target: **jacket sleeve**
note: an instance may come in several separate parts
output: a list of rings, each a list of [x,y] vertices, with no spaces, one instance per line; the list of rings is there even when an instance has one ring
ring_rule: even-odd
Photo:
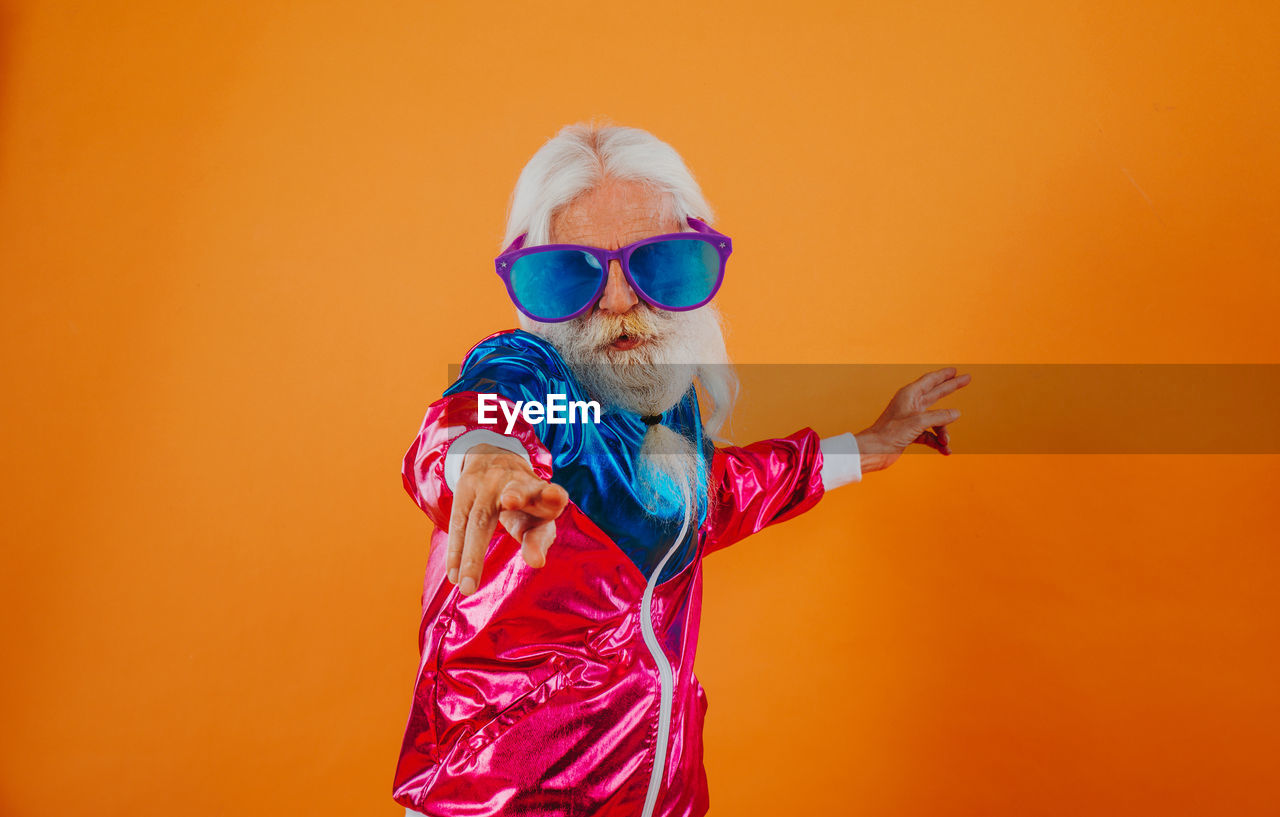
[[[710,491],[713,498],[711,511],[704,526],[704,555],[726,547],[768,526],[800,514],[814,506],[824,494],[822,478],[822,457],[819,435],[809,427],[787,437],[761,441],[747,446],[716,449],[712,459]]]
[[[465,391],[449,395],[431,404],[426,413],[416,437],[404,456],[401,471],[405,490],[438,528],[447,531],[452,508],[453,493],[444,479],[445,459],[451,444],[468,431],[479,429],[495,430],[495,425],[479,423],[477,392]],[[552,473],[552,456],[538,437],[537,429],[518,417],[510,434],[524,446],[536,476],[548,481]],[[500,395],[497,402],[513,407],[515,403]],[[499,408],[497,416],[504,416]]]

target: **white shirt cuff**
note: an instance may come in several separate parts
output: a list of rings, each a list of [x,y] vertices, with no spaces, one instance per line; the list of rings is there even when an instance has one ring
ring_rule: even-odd
[[[523,444],[516,438],[485,429],[473,429],[464,433],[453,439],[446,453],[444,468],[444,475],[446,484],[452,492],[461,474],[465,455],[469,449],[479,444],[487,444],[510,451],[519,455],[532,466],[530,457]]]
[[[859,482],[862,476],[860,454],[854,433],[846,433],[834,437],[824,438],[820,441],[820,447],[823,457],[821,476],[825,492],[852,482]]]

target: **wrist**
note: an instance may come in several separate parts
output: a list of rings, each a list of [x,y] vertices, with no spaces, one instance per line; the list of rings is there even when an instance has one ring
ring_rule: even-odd
[[[449,490],[455,490],[460,478],[469,453],[474,449],[478,449],[482,454],[482,458],[491,463],[502,461],[491,459],[494,455],[506,451],[532,468],[528,452],[517,438],[501,435],[487,429],[475,429],[466,432],[454,439],[449,445],[445,458],[443,477]]]
[[[885,469],[894,461],[893,453],[890,447],[873,431],[867,430],[854,435],[858,448],[861,460],[861,466],[863,473]]]
[[[513,468],[533,473],[527,456],[523,457],[507,448],[495,446],[487,443],[478,443],[468,448],[463,455],[461,466],[461,472],[466,473],[469,463],[481,463],[486,467],[494,463],[504,463]]]

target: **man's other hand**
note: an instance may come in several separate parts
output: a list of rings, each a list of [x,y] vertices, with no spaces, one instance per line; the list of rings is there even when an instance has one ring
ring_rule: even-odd
[[[968,374],[957,375],[956,368],[948,367],[926,373],[915,381],[899,389],[888,406],[872,426],[855,435],[862,458],[863,471],[881,470],[890,466],[903,454],[907,446],[914,443],[922,444],[950,456],[950,435],[947,426],[960,417],[958,409],[929,409],[934,403],[968,384],[972,377]]]
[[[561,486],[539,479],[525,460],[512,452],[486,444],[478,444],[467,451],[455,491],[449,525],[446,567],[449,581],[459,585],[462,595],[470,595],[478,586],[486,550],[498,523],[522,545],[522,557],[531,567],[542,567],[556,534],[555,520],[569,503],[568,494]]]

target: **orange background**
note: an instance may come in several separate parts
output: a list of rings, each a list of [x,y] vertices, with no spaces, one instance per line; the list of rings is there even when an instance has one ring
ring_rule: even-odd
[[[649,129],[684,153],[737,247],[721,300],[740,362],[1012,363],[1067,362],[1277,362],[1280,242],[1279,17],[1274,3],[758,3],[132,3],[0,3],[0,267],[3,271],[4,671],[0,676],[0,814],[9,815],[399,815],[389,788],[413,686],[419,596],[429,523],[400,488],[399,461],[452,364],[480,336],[514,322],[492,270],[508,194],[523,163],[561,124],[598,115]],[[1274,814],[1280,811],[1280,617],[1276,456],[965,456],[965,424],[983,416],[981,381],[956,396],[955,457],[915,456],[828,497],[814,512],[708,559],[699,673],[710,694],[706,741],[713,814],[1015,815]],[[890,397],[848,408],[848,431],[867,427]]]

